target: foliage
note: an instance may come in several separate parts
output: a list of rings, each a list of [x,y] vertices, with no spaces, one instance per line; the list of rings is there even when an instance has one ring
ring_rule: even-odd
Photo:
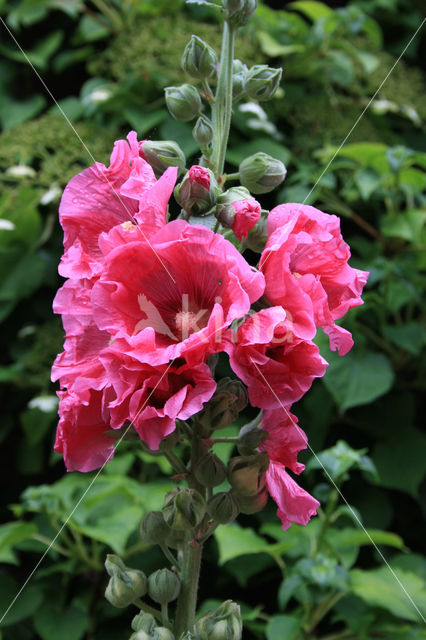
[[[231,171],[247,154],[262,150],[283,160],[289,173],[279,194],[264,199],[264,206],[302,200],[341,217],[343,233],[353,249],[352,265],[371,271],[364,306],[352,311],[346,325],[355,337],[354,351],[341,361],[318,335],[319,348],[330,363],[328,373],[294,409],[313,446],[306,454],[306,482],[323,505],[320,514],[306,528],[295,526],[283,533],[270,506],[262,513],[219,528],[209,546],[201,584],[201,598],[221,598],[225,590],[241,604],[248,638],[348,640],[426,638],[418,611],[425,616],[426,561],[421,555],[422,492],[426,472],[418,393],[424,390],[425,190],[426,141],[423,132],[422,71],[416,62],[416,41],[375,96],[376,91],[421,20],[418,12],[402,1],[360,0],[341,10],[302,0],[275,11],[263,4],[239,41],[238,55],[245,63],[269,63],[284,66],[282,88],[266,113],[257,103],[243,103],[236,110],[228,164]],[[103,556],[112,549],[148,572],[161,566],[160,553],[140,541],[137,524],[145,511],[159,506],[169,465],[163,458],[151,458],[128,442],[101,475],[63,475],[62,463],[51,451],[56,409],[55,390],[49,383],[49,367],[61,341],[61,330],[49,307],[59,280],[56,275],[61,235],[56,221],[59,193],[71,176],[93,162],[6,34],[1,43],[0,138],[0,314],[3,322],[0,376],[3,391],[1,436],[3,468],[13,463],[19,474],[7,484],[0,528],[1,616],[53,538],[54,544],[1,626],[4,639],[124,638],[122,618],[103,603]],[[170,120],[163,106],[162,87],[185,79],[175,63],[193,31],[217,48],[218,36],[214,13],[207,7],[166,2],[21,2],[0,2],[0,11],[95,159],[106,163],[112,140],[135,126],[140,136],[175,138],[189,156],[196,150],[189,126]],[[353,125],[373,96],[371,106],[346,140]],[[419,611],[400,589],[403,584]]]

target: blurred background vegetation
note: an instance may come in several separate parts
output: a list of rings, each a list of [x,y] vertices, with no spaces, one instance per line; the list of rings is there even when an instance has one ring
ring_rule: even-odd
[[[341,217],[343,235],[352,247],[352,265],[371,272],[362,307],[352,310],[344,324],[354,335],[356,347],[342,360],[330,353],[321,337],[317,341],[330,366],[326,376],[293,408],[326,469],[346,498],[342,500],[310,453],[302,456],[308,467],[300,482],[322,502],[321,513],[305,528],[294,525],[287,533],[281,530],[272,505],[259,514],[219,528],[207,551],[199,595],[204,607],[230,596],[241,604],[245,620],[245,639],[300,640],[416,640],[426,637],[421,615],[426,616],[426,559],[421,555],[425,529],[426,441],[420,398],[425,389],[424,295],[426,274],[426,151],[423,52],[426,33],[419,33],[395,67],[398,57],[423,19],[421,4],[407,0],[355,0],[351,3],[306,1],[264,3],[238,38],[236,55],[247,64],[262,63],[284,67],[282,88],[266,107],[244,101],[236,107],[228,160],[230,172],[249,154],[260,150],[282,159],[289,171],[281,189],[261,202],[266,209],[282,202],[306,202]],[[0,24],[0,318],[2,322],[0,360],[2,497],[0,535],[0,616],[61,527],[65,526],[33,578],[1,624],[0,637],[6,640],[109,640],[126,640],[133,611],[113,609],[102,599],[106,581],[102,560],[111,549],[147,572],[163,565],[160,552],[140,541],[137,528],[143,512],[160,506],[170,470],[163,458],[151,458],[133,445],[124,444],[69,519],[69,514],[89,484],[92,474],[65,474],[62,459],[52,452],[57,405],[48,370],[63,341],[60,319],[52,316],[51,301],[61,282],[56,272],[62,243],[57,217],[59,195],[70,177],[92,163],[75,130],[96,160],[107,163],[113,141],[134,128],[141,137],[176,139],[190,158],[197,150],[189,125],[170,120],[163,101],[163,87],[188,80],[176,64],[192,32],[220,49],[219,17],[205,6],[184,6],[183,0],[0,0],[0,13],[35,67],[31,68],[4,27]],[[35,74],[39,74],[75,128],[66,122]],[[329,166],[329,161],[372,98],[372,102]],[[223,456],[232,454],[225,443]]]

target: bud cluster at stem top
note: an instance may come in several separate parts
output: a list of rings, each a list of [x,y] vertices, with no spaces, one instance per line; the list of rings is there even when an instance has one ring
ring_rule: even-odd
[[[249,19],[255,12],[257,8],[257,0],[223,0],[223,11],[225,18],[232,26],[237,28],[246,24]]]

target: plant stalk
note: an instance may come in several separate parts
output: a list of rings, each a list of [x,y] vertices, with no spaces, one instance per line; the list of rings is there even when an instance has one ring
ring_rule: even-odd
[[[194,627],[197,602],[198,583],[199,579],[203,546],[200,543],[195,546],[191,545],[189,539],[187,539],[183,550],[182,569],[180,574],[181,580],[181,591],[178,599],[174,631],[177,638],[186,631],[192,632]]]

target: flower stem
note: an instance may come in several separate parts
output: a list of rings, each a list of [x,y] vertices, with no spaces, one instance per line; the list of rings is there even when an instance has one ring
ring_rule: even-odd
[[[203,547],[199,543],[194,547],[187,538],[183,551],[182,570],[180,575],[181,579],[181,589],[177,605],[174,634],[178,637],[186,631],[192,632],[194,625],[197,600],[198,583],[200,571],[202,551]]]

